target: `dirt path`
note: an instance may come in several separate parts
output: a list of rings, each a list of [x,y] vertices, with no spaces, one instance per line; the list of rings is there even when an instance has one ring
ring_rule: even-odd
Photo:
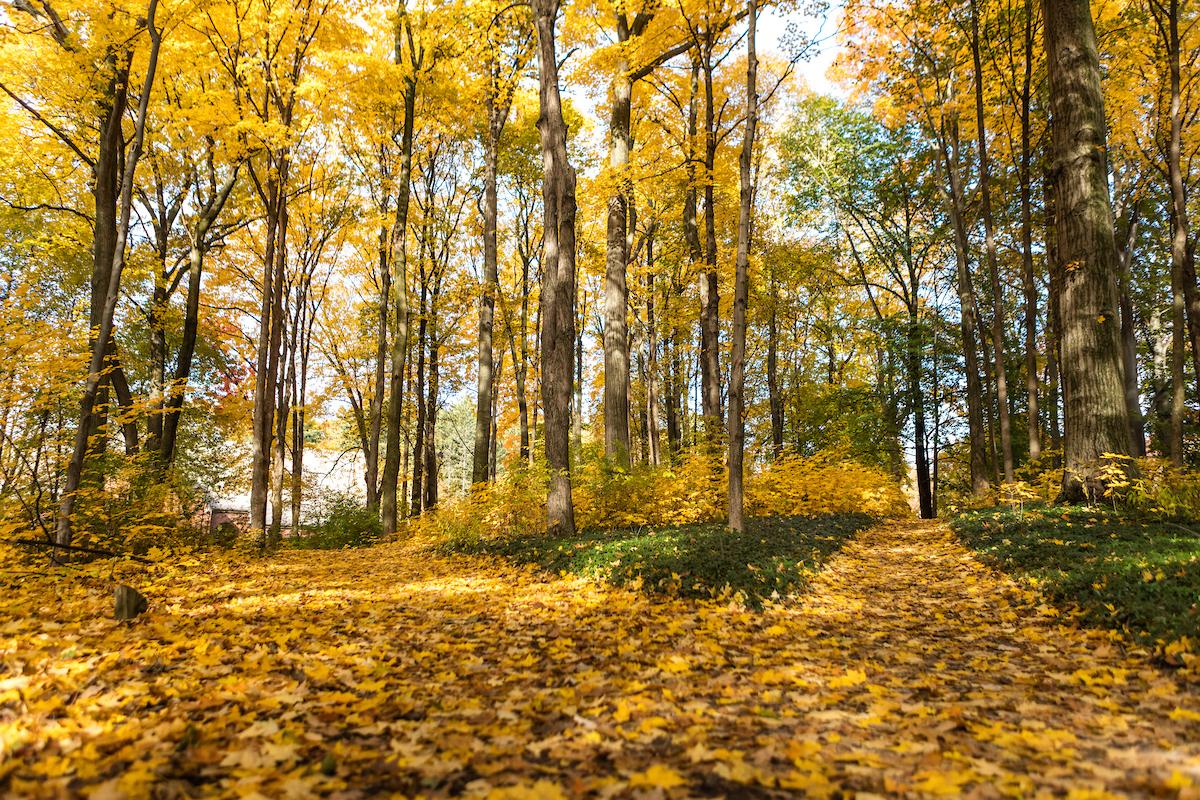
[[[675,600],[544,576],[496,562],[422,557],[399,545],[340,553],[286,553],[269,563],[195,565],[153,583],[151,612],[128,628],[101,617],[109,598],[90,589],[56,590],[56,619],[0,615],[0,747],[0,792],[12,796],[181,797],[185,796],[356,797],[387,795],[756,797],[849,794],[1010,796],[1197,796],[1189,784],[1200,784],[1200,697],[1172,675],[1122,653],[1104,634],[1071,628],[1016,585],[982,568],[942,525],[899,523],[864,532],[831,560],[800,600],[756,614],[732,605]]]

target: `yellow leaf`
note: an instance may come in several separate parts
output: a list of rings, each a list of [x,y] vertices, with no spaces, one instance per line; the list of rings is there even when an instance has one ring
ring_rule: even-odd
[[[673,769],[664,765],[656,764],[644,771],[631,776],[629,783],[630,787],[660,788],[667,789],[683,785],[687,782],[680,774]]]
[[[833,688],[837,688],[848,687],[858,685],[866,682],[867,678],[865,670],[849,670],[844,675],[835,677],[828,681],[828,685]]]

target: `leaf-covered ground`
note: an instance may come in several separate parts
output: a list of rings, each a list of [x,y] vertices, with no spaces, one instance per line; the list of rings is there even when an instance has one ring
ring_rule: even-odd
[[[1163,671],[1103,633],[1076,628],[1029,591],[985,568],[941,525],[902,523],[861,532],[828,562],[797,601],[756,612],[713,601],[665,598],[481,559],[420,556],[397,545],[337,553],[295,552],[240,567],[211,561],[143,578],[151,611],[129,626],[107,619],[109,595],[80,582],[56,596],[37,580],[9,592],[0,631],[3,652],[0,790],[11,796],[176,797],[199,795],[283,797],[469,794],[502,797],[762,797],[851,793],[995,796],[1195,796],[1200,779],[1200,696],[1184,674]]]
[[[1054,602],[1078,608],[1089,623],[1120,629],[1143,642],[1157,645],[1169,661],[1183,657],[1173,651],[1200,645],[1200,530],[1177,522],[1134,517],[1097,507],[1037,506],[1020,510],[983,510],[965,514],[952,521],[955,532],[987,563],[1030,582]]]

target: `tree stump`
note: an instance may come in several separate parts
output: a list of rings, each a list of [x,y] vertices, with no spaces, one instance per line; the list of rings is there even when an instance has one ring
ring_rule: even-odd
[[[132,619],[146,610],[148,606],[147,598],[135,589],[127,585],[117,585],[115,592],[115,618],[122,620]]]

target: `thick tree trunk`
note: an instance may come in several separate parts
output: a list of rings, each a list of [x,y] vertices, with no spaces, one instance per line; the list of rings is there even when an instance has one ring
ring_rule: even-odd
[[[756,40],[757,14],[757,0],[747,0],[748,18],[746,83],[747,110],[743,141],[739,164],[740,189],[738,234],[735,273],[728,430],[729,441],[728,462],[728,500],[729,508],[728,525],[731,530],[741,532],[745,531],[744,496],[744,462],[745,422],[744,418],[745,356],[749,288],[749,254],[752,229],[752,161],[756,130],[758,101],[756,81],[757,71]]]
[[[541,350],[541,386],[545,418],[544,438],[549,480],[547,507],[549,531],[557,535],[573,535],[575,528],[570,469],[570,420],[574,334],[576,177],[567,155],[565,123],[562,114],[555,40],[555,26],[559,5],[558,0],[531,0],[538,41],[539,65],[539,116],[538,125],[543,163],[543,232]]]
[[[628,248],[627,228],[630,182],[625,174],[632,147],[631,118],[632,87],[627,59],[622,55],[615,66],[610,91],[609,146],[609,168],[615,184],[608,199],[606,269],[604,289],[604,432],[605,455],[616,467],[628,468],[630,462],[629,399],[630,365],[629,350],[627,274]],[[629,39],[629,27],[623,12],[616,15],[617,40],[621,44]]]
[[[1059,310],[1062,326],[1061,369],[1064,385],[1066,438],[1063,485],[1060,500],[1070,502],[1102,496],[1106,484],[1101,471],[1106,454],[1128,455],[1130,451],[1129,422],[1124,400],[1119,329],[1116,252],[1108,184],[1104,104],[1095,34],[1088,0],[1043,0],[1053,146],[1057,239],[1063,274]]]
[[[115,313],[120,294],[120,282],[125,263],[125,251],[132,207],[132,193],[136,167],[141,155],[150,98],[161,40],[160,31],[154,27],[158,0],[150,0],[146,24],[151,43],[132,142],[124,157],[119,196],[115,195],[113,225],[96,223],[97,240],[93,247],[92,317],[99,316],[94,327],[99,332],[92,341],[89,370],[80,404],[79,420],[71,458],[65,476],[55,533],[55,543],[70,546],[75,504],[92,438],[100,429],[97,407],[101,394],[108,345],[112,337]],[[102,160],[111,155],[113,168],[120,164],[121,124],[125,105],[124,82],[110,84],[111,96],[117,98],[112,105],[102,109],[105,121],[97,171]],[[99,173],[93,188],[97,201],[102,199]],[[105,147],[116,148],[116,153],[105,153]],[[106,253],[110,256],[107,266],[102,259]],[[127,60],[122,70],[128,76]],[[103,283],[103,295],[97,294]]]

